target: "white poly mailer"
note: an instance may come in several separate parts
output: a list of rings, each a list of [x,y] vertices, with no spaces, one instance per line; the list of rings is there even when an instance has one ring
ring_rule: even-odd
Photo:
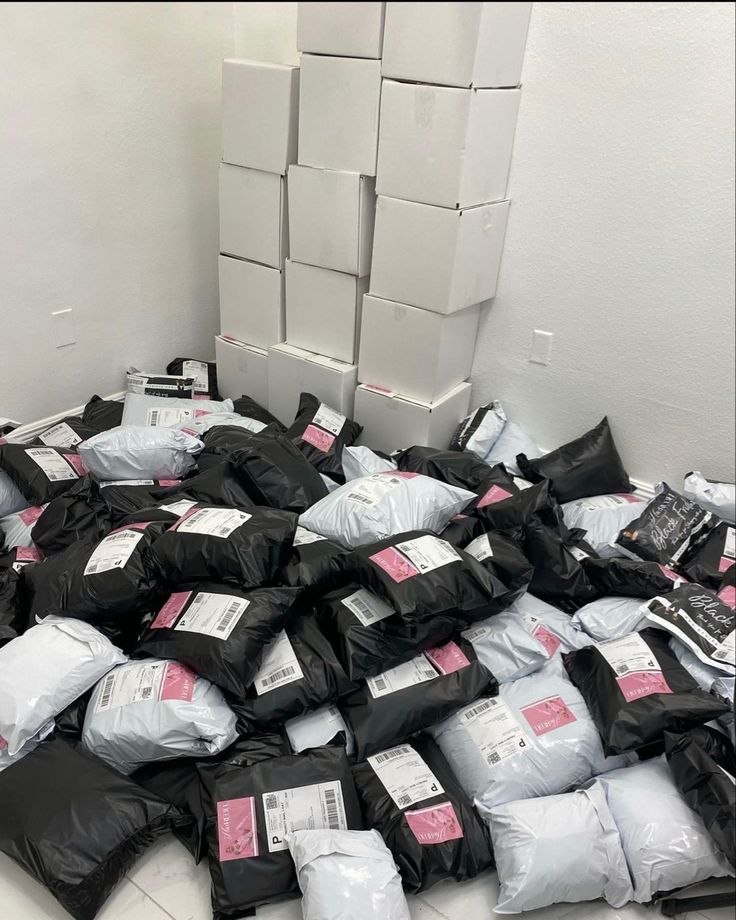
[[[396,461],[384,459],[365,446],[348,446],[343,449],[342,458],[343,470],[346,482],[380,472],[390,472],[397,469]]]
[[[155,427],[172,427],[188,420],[195,420],[213,412],[234,412],[234,406],[231,399],[220,401],[149,396],[129,392],[125,395],[122,425],[145,425]]]
[[[646,505],[646,499],[633,493],[603,495],[581,498],[561,505],[566,526],[571,529],[585,529],[585,539],[601,557],[606,558],[623,555],[614,544],[619,532],[640,515]]]
[[[125,425],[99,433],[78,446],[79,453],[88,471],[102,480],[169,479],[182,479],[195,466],[195,458],[202,451],[203,443],[197,437],[174,428]]]
[[[707,480],[699,471],[689,473],[685,478],[683,493],[686,497],[696,502],[704,509],[731,523],[736,523],[736,484]]]
[[[515,422],[507,421],[492,447],[484,459],[490,466],[499,463],[504,464],[508,472],[515,476],[520,476],[521,472],[516,460],[518,454],[524,453],[529,460],[541,456],[541,451],[521,427]]]
[[[645,614],[641,609],[646,600],[640,598],[606,596],[591,602],[578,609],[572,617],[572,625],[598,642],[623,637],[648,625]]]
[[[289,720],[285,723],[285,728],[292,750],[296,753],[315,747],[326,745],[339,733],[344,733],[346,741],[346,752],[348,756],[352,754],[354,749],[354,737],[351,729],[346,722],[336,705],[326,705]]]

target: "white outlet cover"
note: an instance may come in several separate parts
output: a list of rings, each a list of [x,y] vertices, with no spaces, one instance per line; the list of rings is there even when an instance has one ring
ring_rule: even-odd
[[[53,321],[55,346],[58,348],[76,343],[76,337],[73,310],[70,308],[60,311],[52,312],[51,315]]]
[[[535,329],[533,333],[530,358],[530,362],[542,365],[549,365],[551,358],[551,354],[553,333],[551,332]]]

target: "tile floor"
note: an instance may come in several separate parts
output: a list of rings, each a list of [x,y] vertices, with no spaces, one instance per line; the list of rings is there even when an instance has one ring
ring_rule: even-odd
[[[98,916],[98,920],[211,920],[208,871],[205,863],[195,866],[186,850],[172,837],[155,845],[143,856],[117,888]],[[496,901],[499,886],[494,872],[467,883],[444,883],[419,896],[409,897],[413,920],[494,920],[492,908]],[[0,853],[0,915],[3,920],[69,920],[69,916],[45,890],[8,859]],[[581,904],[564,904],[523,914],[523,920],[653,920],[660,916],[659,911],[632,904],[623,909],[615,910],[600,902]],[[257,912],[257,920],[302,920],[298,899],[261,908]],[[706,913],[679,914],[679,920],[733,920],[733,911],[716,910]],[[704,890],[723,890],[723,882],[714,882]]]

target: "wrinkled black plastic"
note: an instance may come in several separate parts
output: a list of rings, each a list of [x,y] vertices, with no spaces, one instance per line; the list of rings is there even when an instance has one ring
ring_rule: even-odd
[[[193,358],[177,357],[172,360],[166,367],[167,374],[182,376],[184,375],[183,366],[185,361],[194,361],[207,364],[207,372],[208,384],[206,392],[195,389],[195,393],[201,397],[211,400],[219,400],[219,396],[216,366],[215,362],[201,362],[200,359]]]
[[[108,430],[119,426],[122,422],[124,406],[123,401],[105,400],[94,394],[85,406],[82,416],[82,422],[100,431]]]
[[[49,426],[50,428],[58,425],[65,424],[83,441],[99,433],[100,429],[81,418],[76,416],[67,416],[55,422],[53,426]],[[46,446],[39,436],[33,442],[33,446]],[[76,449],[76,445],[71,449]]]
[[[100,496],[98,487],[89,475],[81,479],[77,480],[65,494],[51,501],[35,523],[31,535],[33,542],[47,555],[58,553],[81,540],[99,541],[113,526],[112,515],[106,503]]]
[[[308,543],[293,545],[289,562],[284,571],[284,579],[289,585],[306,587],[312,595],[328,591],[343,579],[342,574],[351,551],[337,542],[325,538]]]
[[[344,448],[355,443],[364,428],[351,418],[346,418],[337,434],[316,424],[314,420],[322,402],[312,394],[301,392],[299,406],[294,420],[287,430],[286,435],[298,448],[312,465],[321,473],[342,484],[346,481],[342,465],[342,452]]]
[[[726,544],[730,532],[734,530],[734,526],[721,521],[707,536],[704,541],[691,549],[680,562],[678,567],[688,579],[710,588],[717,590],[723,579],[724,572],[735,564],[734,559],[725,554]]]
[[[201,436],[204,447],[198,458],[198,466],[201,471],[213,465],[232,458],[236,451],[249,444],[255,433],[249,429],[234,425],[218,425],[211,428]]]
[[[54,481],[50,480],[44,471],[31,457],[26,454],[27,450],[39,449],[39,445],[31,445],[12,443],[0,444],[0,470],[6,473],[31,505],[37,506],[45,504],[68,491],[78,479],[77,467],[69,461],[64,461],[76,474],[71,479]],[[52,451],[63,458],[72,456],[78,461],[78,455],[75,451],[62,448],[44,448],[44,450]]]
[[[23,630],[25,625],[23,611],[20,598],[19,576],[11,567],[0,569],[0,647],[18,636]]]
[[[243,416],[262,422],[267,425],[271,426],[276,430],[282,432],[286,430],[284,425],[271,413],[264,407],[248,396],[244,395],[234,400],[234,411]]]
[[[187,498],[207,504],[235,507],[247,507],[254,503],[246,484],[240,476],[236,467],[230,461],[219,461],[198,472],[178,485],[157,493],[159,501],[172,501],[181,498]]]
[[[523,546],[525,554],[534,568],[534,572],[529,588],[532,594],[571,613],[600,595],[589,579],[583,566],[574,553],[584,553],[589,557],[595,556],[593,549],[583,542],[579,531],[570,531],[563,525],[548,526],[535,516],[530,519],[524,528]]]
[[[429,476],[460,488],[475,491],[488,479],[490,467],[470,451],[452,450],[441,450],[436,448],[416,445],[403,450],[393,456],[400,471],[413,472]]]
[[[582,564],[590,581],[602,595],[636,597],[648,599],[658,594],[663,594],[672,590],[677,576],[675,572],[658,563],[635,559],[615,558],[588,558],[583,560]]]

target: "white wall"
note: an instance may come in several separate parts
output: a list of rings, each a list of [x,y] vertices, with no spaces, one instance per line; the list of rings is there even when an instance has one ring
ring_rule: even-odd
[[[716,3],[536,3],[533,12],[523,75],[524,86],[510,185],[512,204],[498,293],[482,320],[473,374],[475,402],[500,397],[512,418],[524,423],[542,446],[552,448],[589,428],[607,412],[630,474],[647,482],[666,477],[677,487],[684,472],[697,467],[708,475],[734,479],[734,284],[734,6]],[[533,328],[554,331],[552,363],[545,368],[528,362]]]
[[[129,362],[152,370],[179,353],[212,354],[217,321],[217,189],[221,58],[232,54],[233,9],[230,3],[1,3],[0,8],[0,414],[31,421],[84,402],[93,392],[108,393],[122,389],[122,373]],[[77,343],[55,349],[49,313],[69,307],[74,309]]]
[[[299,64],[299,54],[296,47],[297,2],[234,2],[234,39],[236,56],[249,59],[289,64]]]

